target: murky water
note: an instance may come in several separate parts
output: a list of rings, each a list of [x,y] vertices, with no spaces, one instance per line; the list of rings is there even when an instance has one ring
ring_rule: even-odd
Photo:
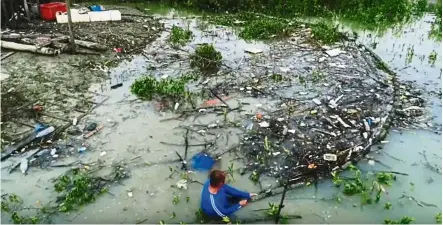
[[[170,178],[169,164],[150,164],[175,158],[175,151],[184,153],[184,147],[164,145],[158,142],[184,143],[183,130],[177,128],[182,122],[174,120],[164,122],[160,120],[175,116],[173,113],[158,113],[153,103],[139,101],[129,91],[129,87],[140,74],[153,73],[158,76],[175,76],[188,69],[183,62],[188,57],[179,55],[175,61],[167,65],[165,70],[160,66],[154,70],[148,67],[153,64],[150,56],[136,56],[131,62],[125,62],[111,71],[111,80],[107,83],[92,86],[90,90],[102,92],[110,97],[108,101],[86,118],[104,124],[106,128],[88,140],[91,146],[87,153],[82,156],[84,161],[103,160],[106,165],[126,158],[131,166],[131,178],[119,185],[114,186],[109,193],[102,196],[93,204],[86,206],[81,210],[70,215],[56,218],[54,222],[65,223],[133,223],[145,220],[144,223],[156,223],[162,219],[167,223],[194,222],[194,213],[198,210],[201,187],[198,183],[189,184],[187,191],[170,187],[181,179],[177,173]],[[381,223],[385,218],[397,219],[403,216],[414,217],[418,223],[435,223],[434,216],[441,211],[442,185],[442,176],[424,167],[424,158],[420,153],[425,152],[430,163],[441,165],[441,136],[428,131],[402,131],[392,131],[387,139],[388,143],[382,145],[382,150],[378,152],[376,146],[371,154],[390,168],[379,165],[371,166],[365,162],[361,163],[362,168],[369,170],[391,170],[409,174],[409,176],[399,176],[396,182],[388,189],[389,195],[383,196],[379,204],[359,207],[360,198],[347,198],[340,202],[319,200],[335,195],[338,191],[330,181],[323,181],[316,190],[312,187],[305,187],[289,192],[285,203],[284,214],[300,214],[304,219],[292,221],[297,223]],[[427,39],[427,32],[430,28],[428,16],[406,28],[397,35],[390,31],[380,37],[368,37],[366,32],[361,34],[360,41],[368,45],[378,41],[376,52],[405,80],[414,80],[426,89],[441,93],[441,44]],[[228,61],[238,62],[245,56],[244,49],[250,46],[267,51],[269,46],[260,42],[249,43],[235,38],[230,30],[222,27],[209,27],[202,35],[198,35],[184,50],[194,48],[197,43],[212,42]],[[36,174],[19,180],[20,174],[13,174],[10,182],[2,182],[2,189],[8,190],[17,185],[26,185],[35,186],[38,191],[34,189],[22,189],[15,191],[19,196],[26,197],[26,203],[33,204],[38,201],[43,201],[51,196],[52,184],[47,182],[54,174],[34,169],[29,173]],[[234,129],[228,135],[217,137],[213,135],[192,135],[190,142],[197,144],[215,140],[227,149],[239,142]],[[241,219],[263,216],[263,212],[254,210],[268,208],[268,202],[277,203],[281,197],[277,196],[248,205],[236,214]],[[167,19],[166,28],[171,28],[173,24],[184,27],[188,26],[196,32],[201,25],[198,20]],[[245,177],[236,174],[232,183],[236,187],[254,192],[260,190]],[[441,125],[441,98],[434,94],[433,103],[430,108],[435,121]],[[198,118],[193,124],[210,124],[223,118],[215,115],[205,115]],[[399,199],[403,193],[424,202],[437,205],[437,207],[423,207],[408,199]],[[254,111],[256,104],[266,105],[268,100],[260,99],[246,98],[242,100],[251,104],[250,113]],[[433,49],[439,54],[434,65],[427,64],[427,57]],[[416,55],[409,64],[405,64],[408,48],[414,46]],[[219,167],[226,170],[231,163],[228,157],[222,160]],[[387,200],[393,204],[392,211],[384,210],[383,205]],[[206,174],[196,173],[193,178],[204,182]],[[204,147],[191,147],[189,156],[199,152]],[[157,43],[146,47],[146,52],[156,52]],[[109,86],[121,82],[124,86],[110,91]],[[174,195],[180,196],[181,201],[175,205],[172,201]],[[228,104],[234,106],[238,103],[231,99]],[[185,202],[185,197],[190,197],[189,203]],[[57,174],[62,173],[64,169],[58,169]],[[103,152],[107,152],[105,156],[99,156]],[[425,60],[419,60],[424,54]],[[132,193],[133,197],[128,196],[128,192]],[[175,212],[176,218],[170,217]],[[165,31],[163,38],[169,33]],[[241,166],[234,163],[235,168]],[[233,114],[230,118],[238,116]]]

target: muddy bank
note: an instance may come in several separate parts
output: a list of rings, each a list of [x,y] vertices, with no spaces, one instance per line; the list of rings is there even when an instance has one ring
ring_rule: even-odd
[[[82,116],[94,106],[103,103],[104,97],[87,91],[91,83],[98,83],[108,79],[110,67],[114,67],[122,60],[130,60],[133,54],[140,53],[151,42],[156,39],[159,32],[163,29],[160,23],[152,18],[143,16],[136,10],[129,8],[120,8],[125,15],[129,14],[134,16],[124,16],[123,21],[115,22],[79,23],[74,24],[75,35],[76,39],[96,42],[106,46],[106,52],[96,56],[62,54],[54,57],[46,57],[35,54],[17,53],[2,61],[2,77],[9,77],[2,81],[2,139],[7,142],[16,141],[23,137],[24,133],[33,129],[36,122],[42,122],[60,128],[72,122],[73,118]],[[58,24],[54,22],[46,22],[36,21],[32,23],[22,23],[12,29],[6,29],[3,35],[19,33],[25,35],[32,35],[36,36],[53,34],[68,35],[68,28],[66,24]],[[35,105],[41,105],[44,110],[40,112],[30,109]],[[121,49],[118,53],[115,49]],[[2,142],[2,146],[8,143]]]
[[[189,148],[189,156],[204,150],[215,154],[221,153],[243,144],[243,148],[224,155],[218,166],[224,169],[235,163],[235,174],[231,182],[250,191],[266,192],[269,185],[275,185],[275,180],[266,175],[273,175],[289,162],[278,158],[286,154],[278,145],[272,147],[280,153],[258,167],[249,163],[255,163],[254,154],[262,152],[265,147],[264,136],[268,135],[273,146],[282,137],[283,141],[306,145],[296,149],[300,153],[312,155],[301,162],[305,169],[318,168],[327,171],[341,165],[343,158],[332,162],[323,159],[324,153],[338,154],[345,150],[343,156],[361,156],[365,147],[381,134],[383,125],[395,102],[395,80],[379,65],[379,61],[367,56],[367,50],[350,41],[325,47],[305,41],[310,31],[303,26],[289,39],[266,45],[262,43],[250,43],[237,39],[227,27],[211,27],[205,31],[199,31],[198,20],[180,20],[168,18],[163,20],[168,30],[173,24],[185,27],[188,23],[196,36],[190,44],[180,51],[172,48],[167,44],[168,31],[164,32],[159,39],[149,45],[144,55],[122,63],[110,70],[111,83],[124,81],[122,87],[102,94],[110,98],[78,124],[79,129],[87,126],[93,121],[105,127],[86,141],[77,136],[83,142],[89,144],[85,154],[74,154],[67,158],[66,162],[79,159],[84,162],[99,161],[109,164],[123,160],[128,161],[132,176],[121,185],[111,186],[109,195],[102,195],[95,204],[87,205],[77,214],[61,215],[54,220],[60,222],[92,223],[117,221],[129,223],[134,222],[157,223],[160,219],[170,223],[184,221],[197,211],[200,185],[189,181],[187,190],[170,187],[183,178],[175,151],[182,155],[186,152],[184,130],[197,130],[187,136],[190,145],[196,146]],[[202,108],[191,109],[178,107],[176,113],[169,112],[170,108],[158,113],[152,102],[140,101],[128,91],[133,80],[147,71],[157,77],[179,76],[191,69],[188,56],[197,45],[211,41],[224,57],[222,69],[217,76],[203,78],[194,84],[196,89],[213,88],[220,97],[231,96],[226,101],[232,111],[223,116],[223,103],[214,99],[217,106],[198,113]],[[36,186],[40,194],[31,194],[35,189],[15,190],[21,196],[26,196],[26,204],[51,201],[54,192],[49,179],[62,173],[67,169],[53,169],[50,173],[31,166],[28,173],[36,176],[24,176],[16,172],[9,175],[2,171],[2,176],[10,180],[2,185],[4,191],[13,190],[11,186]],[[262,170],[261,186],[246,180],[257,170]],[[185,121],[174,120],[162,121],[191,110]],[[191,178],[202,182],[205,178],[205,173],[191,173]],[[262,53],[253,55],[244,52],[253,48],[260,49]],[[257,138],[256,149],[249,149],[251,138]],[[108,84],[93,85],[92,90],[97,91]],[[372,122],[368,130],[363,120]],[[251,135],[249,128],[257,132]],[[239,175],[243,168],[245,176]],[[166,145],[161,143],[171,143],[176,145]],[[190,197],[189,204],[185,197]]]

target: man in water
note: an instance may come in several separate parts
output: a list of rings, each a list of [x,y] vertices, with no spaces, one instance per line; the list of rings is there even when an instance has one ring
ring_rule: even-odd
[[[257,194],[244,192],[236,189],[226,184],[225,183],[226,176],[224,172],[219,170],[215,170],[210,173],[209,180],[204,184],[202,192],[201,201],[201,208],[203,212],[207,217],[220,219],[221,218],[229,217],[235,212],[246,205],[249,200]]]

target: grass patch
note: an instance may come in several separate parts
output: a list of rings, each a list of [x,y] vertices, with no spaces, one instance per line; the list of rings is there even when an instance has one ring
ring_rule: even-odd
[[[164,97],[169,98],[173,100],[177,100],[181,98],[189,96],[191,94],[186,89],[185,85],[190,81],[196,80],[197,76],[193,74],[188,74],[176,79],[172,78],[168,78],[159,80],[152,76],[145,76],[138,79],[132,84],[130,88],[132,93],[138,97],[145,100],[151,100],[156,97]]]
[[[201,71],[206,72],[214,72],[218,71],[218,70],[221,65],[222,56],[220,52],[216,50],[212,44],[206,44],[206,43],[201,45],[196,48],[195,53],[190,56],[191,63],[191,67],[194,68],[199,68]]]
[[[192,32],[188,29],[186,29],[186,30],[180,27],[174,25],[172,28],[168,41],[174,46],[183,46],[187,44],[188,42],[192,40],[193,36]]]
[[[322,42],[324,44],[330,44],[334,43],[338,41],[342,38],[342,34],[340,33],[338,29],[338,24],[337,26],[333,26],[323,22],[318,23],[314,24],[311,26],[312,32],[312,37],[317,40]]]

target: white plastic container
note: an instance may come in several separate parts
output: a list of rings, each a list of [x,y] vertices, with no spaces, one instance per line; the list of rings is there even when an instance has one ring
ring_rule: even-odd
[[[90,19],[91,22],[106,21],[111,21],[111,12],[109,11],[91,11],[93,12],[88,12]]]
[[[120,21],[121,19],[121,12],[118,10],[109,10],[111,13],[111,20],[114,21]]]
[[[87,13],[81,14],[80,15],[79,10],[75,9],[71,9],[71,18],[73,23],[86,22],[94,22],[115,21],[120,21],[121,19],[121,14],[119,10],[97,11],[92,11]],[[58,13],[56,15],[57,23],[68,23],[68,18],[67,13],[56,12]]]
[[[61,12],[57,12],[56,15],[57,24],[58,23],[68,23],[68,19],[67,14],[65,14]]]
[[[71,18],[73,23],[86,22],[90,22],[90,18],[88,14],[86,13],[84,14],[80,14],[78,10],[74,9],[71,9]],[[68,17],[67,13],[57,12],[56,16],[57,22],[58,23],[68,23]]]

